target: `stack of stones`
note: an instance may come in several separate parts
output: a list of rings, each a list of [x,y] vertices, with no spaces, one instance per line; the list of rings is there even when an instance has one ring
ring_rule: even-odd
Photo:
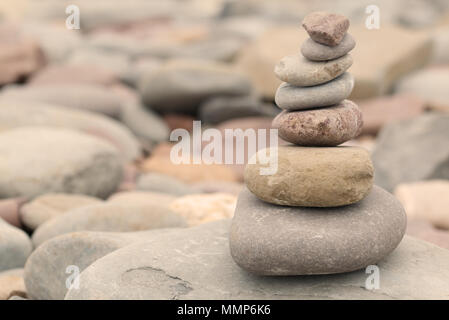
[[[281,138],[293,144],[258,151],[245,168],[245,181],[247,188],[240,194],[232,224],[230,238],[230,246],[232,257],[239,266],[253,273],[264,275],[296,275],[337,273],[354,271],[379,262],[397,247],[404,235],[406,224],[405,212],[399,202],[389,193],[373,184],[373,166],[368,152],[364,148],[337,146],[359,135],[363,123],[361,110],[354,102],[345,99],[351,94],[354,83],[353,77],[345,71],[352,65],[352,57],[347,53],[355,47],[355,41],[347,32],[349,25],[348,19],[340,15],[321,12],[315,12],[304,18],[303,25],[310,37],[301,47],[302,56],[297,54],[283,58],[275,68],[276,75],[283,81],[276,94],[276,103],[283,111],[274,119],[273,124]],[[274,165],[262,163],[261,159],[267,159],[267,153],[277,153],[277,172],[270,175],[264,175],[261,169]]]

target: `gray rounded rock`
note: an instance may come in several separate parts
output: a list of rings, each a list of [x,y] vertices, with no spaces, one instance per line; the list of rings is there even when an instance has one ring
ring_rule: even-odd
[[[30,239],[26,233],[19,229],[9,224],[0,218],[0,271],[23,267],[26,261],[27,257],[31,254],[33,247]]]
[[[352,65],[353,61],[352,56],[348,54],[337,59],[326,61],[312,61],[305,58],[299,54],[296,54],[283,57],[276,66],[274,71],[277,77],[281,80],[295,86],[304,87],[314,86],[328,82],[336,78],[342,74]]]
[[[230,232],[230,247],[232,257],[238,265],[249,272],[261,275],[302,275],[338,273],[354,271],[379,262],[395,249],[403,238],[406,227],[406,214],[400,203],[395,197],[379,187],[374,186],[368,196],[359,202],[348,206],[337,208],[303,208],[281,207],[263,202],[246,189],[240,194]]]
[[[47,193],[55,192],[84,194],[103,198],[108,196],[115,191],[121,180],[123,171],[122,163],[117,149],[107,142],[83,133],[66,129],[45,127],[22,127],[1,132],[0,137],[0,197],[35,197]]]
[[[301,44],[301,52],[303,56],[310,60],[315,61],[322,61],[336,59],[345,55],[351,51],[355,47],[356,43],[354,39],[350,34],[346,34],[338,45],[332,47],[321,44],[309,38]]]
[[[300,110],[312,108],[328,106],[336,104],[347,98],[351,93],[354,86],[354,79],[352,75],[346,72],[344,74],[333,80],[320,85],[308,87],[299,87],[283,82],[276,91],[275,100],[276,104],[282,109],[289,110]]]
[[[278,129],[278,136],[284,140],[300,146],[336,146],[356,137],[361,133],[363,122],[361,110],[356,104],[349,100],[343,100],[340,104],[325,108],[296,111],[289,112],[285,110],[274,119],[272,124],[273,128]]]

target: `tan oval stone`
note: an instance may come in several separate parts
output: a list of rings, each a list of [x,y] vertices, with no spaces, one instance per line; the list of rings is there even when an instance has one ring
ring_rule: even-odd
[[[79,194],[50,193],[38,197],[23,206],[20,210],[20,217],[25,226],[33,230],[48,220],[63,214],[67,211],[80,207],[101,202],[102,200],[97,198]]]
[[[345,100],[339,104],[328,108],[324,108],[290,112],[284,111],[277,116],[273,121],[272,126],[278,130],[279,137],[294,144],[304,146],[335,146],[345,142],[356,137],[360,134],[363,124],[362,113],[359,107],[353,101]]]
[[[373,168],[368,151],[358,147],[347,147],[315,148],[292,146],[279,146],[277,150],[277,172],[271,175],[261,175],[260,168],[266,168],[275,164],[261,164],[261,155],[265,155],[266,149],[261,150],[252,157],[245,169],[245,182],[249,190],[263,201],[280,205],[291,206],[324,207],[336,207],[351,204],[359,201],[367,195],[373,185]],[[269,148],[268,153],[275,152],[274,148]]]
[[[276,66],[274,72],[279,79],[295,86],[313,86],[325,83],[336,78],[342,74],[352,65],[353,61],[352,57],[349,53],[337,59],[326,61],[312,61],[305,58],[299,54],[295,54],[284,57]]]

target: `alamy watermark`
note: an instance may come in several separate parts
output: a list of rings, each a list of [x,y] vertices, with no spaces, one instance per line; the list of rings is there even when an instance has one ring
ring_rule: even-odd
[[[69,15],[66,19],[66,25],[67,29],[73,30],[74,29],[79,30],[80,28],[80,10],[78,6],[74,5],[70,5],[66,7],[65,13]]]
[[[277,150],[278,142],[278,133],[277,129],[258,129],[257,132],[253,129],[224,129],[224,137],[221,130],[213,128],[201,130],[201,121],[194,121],[193,126],[192,135],[186,129],[176,129],[170,133],[170,141],[177,142],[171,149],[170,156],[171,163],[178,164],[245,164],[245,156],[247,156],[249,164],[261,163],[260,175],[272,175],[276,173],[278,168],[278,154]],[[267,144],[267,136],[269,136],[269,144]],[[253,156],[257,151],[257,157]]]

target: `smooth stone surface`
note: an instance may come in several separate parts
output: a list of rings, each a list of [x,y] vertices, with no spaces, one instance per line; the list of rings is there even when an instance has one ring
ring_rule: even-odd
[[[272,117],[278,114],[278,109],[273,105],[264,103],[254,96],[245,96],[241,97],[215,97],[208,100],[199,107],[199,117],[204,123],[215,124],[237,118],[261,116],[265,116]]]
[[[237,73],[225,65],[211,62],[204,62],[196,60],[174,60],[165,64],[158,69],[150,73],[143,78],[139,86],[143,101],[146,105],[153,109],[164,113],[171,112],[177,112],[190,114],[196,112],[200,104],[210,98],[217,95],[232,96],[248,95],[251,90],[251,82],[243,75]]]
[[[10,101],[16,101],[41,102],[78,109],[101,113],[113,117],[118,117],[121,111],[122,106],[124,102],[122,98],[107,88],[98,85],[64,84],[55,84],[51,85],[31,86],[14,86],[1,91],[0,99],[10,99]]]
[[[301,275],[324,274],[348,272],[361,269],[379,262],[397,247],[404,235],[406,227],[406,214],[400,203],[390,194],[381,188],[374,186],[370,193],[358,203],[339,208],[284,208],[262,202],[247,189],[240,194],[230,232],[230,247],[232,257],[238,265],[249,272],[261,275]]]
[[[173,177],[164,174],[154,173],[146,173],[138,177],[137,182],[137,189],[139,190],[157,192],[165,193],[174,195],[179,196],[196,193],[200,193],[200,191],[189,185]]]
[[[110,202],[108,203],[91,205],[71,210],[41,225],[32,235],[32,241],[36,247],[40,245],[45,241],[56,236],[77,231],[94,231],[117,232],[128,232],[162,228],[177,227],[184,227],[186,224],[184,218],[169,209],[166,204],[160,204],[154,203],[150,204],[136,203],[121,204],[116,202]]]
[[[449,207],[449,180],[429,180],[427,181],[423,181],[411,183],[401,184],[396,187],[393,194],[397,197],[404,207],[409,218],[414,219],[421,219],[429,222],[435,227],[442,229],[449,230],[449,217],[448,213]]]
[[[384,96],[376,98],[362,100],[358,103],[363,115],[363,121],[362,134],[376,135],[385,125],[403,120],[409,119],[420,115],[425,112],[426,106],[425,102],[421,99],[412,94],[398,94],[390,96]]]
[[[158,142],[167,141],[169,138],[169,128],[160,116],[153,111],[144,107],[143,105],[137,102],[129,102],[123,108],[120,116],[120,120],[138,137],[147,145],[151,145]]]
[[[32,85],[66,84],[70,84],[101,85],[108,86],[119,81],[117,77],[113,72],[98,66],[92,65],[78,65],[56,64],[50,64],[41,70],[32,77],[29,82]]]
[[[0,219],[0,271],[17,268],[22,268],[31,252],[33,247],[30,239],[26,233],[19,229],[9,224],[2,219]]]
[[[342,74],[352,65],[353,61],[352,56],[348,54],[334,60],[326,61],[311,61],[298,54],[283,57],[275,67],[274,72],[279,79],[292,85],[301,87],[314,86],[328,82],[336,78]]]
[[[97,203],[102,203],[101,199],[83,195],[58,193],[50,193],[38,197],[27,203],[20,208],[20,218],[24,225],[31,230],[34,230],[42,224],[47,221],[63,214],[69,210]]]
[[[170,205],[171,209],[187,220],[189,226],[195,226],[200,224],[217,220],[230,218],[233,216],[237,199],[236,196],[225,193],[214,193],[210,194],[198,194],[182,196],[173,201]]]
[[[107,197],[117,188],[122,176],[122,165],[117,150],[111,145],[99,139],[80,132],[66,129],[45,127],[22,127],[0,132],[0,197],[35,197],[47,193],[55,192],[84,194],[99,197]]]
[[[272,124],[273,128],[278,129],[279,137],[294,144],[304,146],[335,146],[345,142],[356,137],[361,133],[363,122],[361,110],[356,104],[348,100],[343,100],[340,104],[326,108],[290,112],[284,111],[275,118]]]
[[[16,294],[20,292],[21,294],[25,295],[26,291],[23,276],[24,270],[20,268],[16,269],[13,269],[1,272],[0,273],[0,300],[6,300],[10,297],[11,293]]]
[[[338,103],[347,98],[351,93],[354,86],[354,79],[352,75],[347,72],[335,79],[326,83],[320,85],[309,87],[297,87],[283,82],[278,89],[275,96],[275,102],[281,109],[290,110],[299,110],[333,105]]]
[[[66,282],[70,273],[65,272],[68,266],[77,266],[81,272],[96,260],[116,250],[136,242],[145,241],[148,235],[156,234],[165,232],[172,229],[155,230],[121,233],[123,232],[97,232],[89,231],[75,232],[58,236],[47,241],[37,248],[29,257],[25,266],[25,282],[28,294],[33,299],[43,300],[46,299],[63,299],[68,290]]]
[[[113,144],[120,152],[120,156],[125,160],[131,161],[139,157],[141,152],[139,143],[130,130],[120,123],[100,114],[95,113],[82,110],[75,110],[70,108],[41,103],[36,103],[13,101],[0,101],[0,131],[25,126],[43,126],[69,128],[80,131],[99,138]]]
[[[449,115],[434,113],[430,113],[408,120],[406,120],[385,126],[378,135],[377,142],[372,154],[372,158],[375,169],[375,183],[380,186],[390,191],[396,186],[401,183],[435,179],[449,179]]]
[[[312,39],[317,42],[326,45],[331,46],[335,46],[339,44],[342,40],[348,29],[350,24],[349,19],[342,15],[338,14],[317,11],[309,14],[302,20],[302,25]]]
[[[336,59],[343,56],[351,51],[355,47],[356,43],[354,39],[350,34],[346,34],[341,41],[337,46],[331,47],[318,43],[309,38],[301,44],[301,52],[304,57],[310,60],[315,61],[320,61],[331,60]]]
[[[78,299],[252,299],[258,300],[271,299],[447,299],[449,292],[449,254],[447,250],[410,237],[405,237],[396,250],[378,264],[381,280],[380,289],[372,290],[365,289],[367,274],[364,270],[343,274],[312,276],[280,277],[262,277],[249,274],[236,265],[230,256],[229,243],[229,221],[221,221],[186,229],[169,231],[165,234],[155,234],[145,242],[134,244],[118,250],[96,261],[81,273],[79,290],[71,289],[66,296],[67,300]]]
[[[420,70],[404,77],[397,85],[395,91],[399,93],[410,94],[415,95],[424,100],[428,108],[434,110],[449,113],[449,90],[447,90],[447,84],[449,81],[449,67],[439,66],[436,67],[432,67]]]
[[[245,169],[245,182],[249,190],[263,201],[286,206],[327,207],[333,207],[347,205],[362,200],[369,192],[373,183],[373,168],[369,154],[365,149],[357,147],[344,147],[314,148],[289,145],[277,147],[277,173],[261,175],[261,169],[269,167],[260,162],[260,155],[268,157],[271,152],[275,152],[276,148],[262,149],[251,158]]]

